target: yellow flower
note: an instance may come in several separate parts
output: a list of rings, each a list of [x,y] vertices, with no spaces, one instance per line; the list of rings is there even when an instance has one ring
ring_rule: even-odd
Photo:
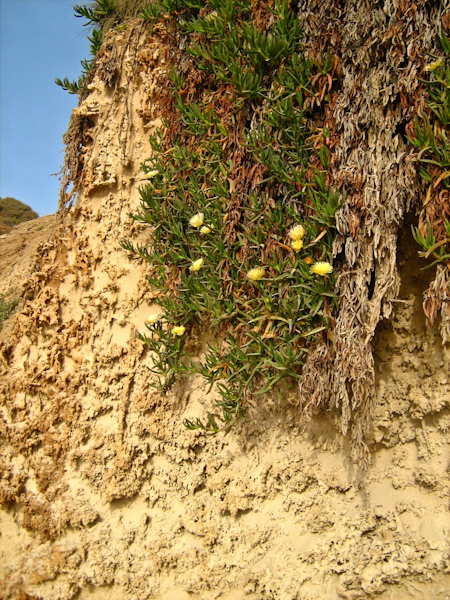
[[[297,239],[292,241],[292,248],[297,252],[301,250],[303,246],[303,242],[301,239]]]
[[[207,226],[203,226],[202,228],[201,226],[200,232],[205,235],[210,233],[211,232],[211,228]]]
[[[256,281],[262,278],[265,274],[265,269],[262,267],[258,267],[251,269],[247,274],[247,278],[252,281]]]
[[[159,171],[155,170],[151,170],[153,171],[149,171],[146,175],[147,180],[148,179],[152,179],[154,177],[159,174]]]
[[[200,258],[192,263],[192,264],[189,268],[190,271],[192,272],[199,271],[202,266],[204,261],[203,258]]]
[[[440,67],[443,63],[443,59],[442,57],[437,60],[429,64],[425,67],[425,71],[430,72],[428,71],[433,71]]]
[[[299,224],[295,226],[289,231],[289,236],[290,236],[292,240],[296,241],[302,239],[305,233],[305,230],[301,224]]]
[[[316,262],[311,268],[311,272],[317,275],[319,275],[323,276],[329,274],[333,271],[333,268],[331,264],[327,262]]]
[[[204,214],[202,213],[197,213],[190,219],[189,224],[193,227],[197,228],[201,226],[203,224],[204,218]]]
[[[172,328],[172,332],[174,335],[181,336],[185,333],[186,329],[185,326],[176,326]]]
[[[215,10],[210,13],[204,18],[207,22],[208,21],[215,19],[218,15],[218,12]]]
[[[155,323],[159,320],[160,316],[160,315],[157,314],[153,314],[149,316],[145,322],[146,323],[144,324],[151,325]]]

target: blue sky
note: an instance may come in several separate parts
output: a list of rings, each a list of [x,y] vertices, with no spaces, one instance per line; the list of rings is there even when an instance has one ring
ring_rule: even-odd
[[[73,16],[73,5],[89,3],[79,0],[0,0],[0,197],[11,196],[29,205],[41,216],[54,213],[57,209],[60,183],[59,178],[51,175],[59,172],[64,158],[62,137],[67,129],[71,112],[78,102],[77,96],[64,91],[54,83],[55,77],[77,80],[81,72],[80,60],[89,58],[89,43],[86,38],[85,20]]]

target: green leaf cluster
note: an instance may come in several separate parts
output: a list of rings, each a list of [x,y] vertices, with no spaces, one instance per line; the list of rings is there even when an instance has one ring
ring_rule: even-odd
[[[433,262],[427,265],[425,269],[431,268],[432,267],[439,263],[450,263],[450,252],[446,247],[450,241],[450,222],[445,219],[444,226],[446,237],[438,241],[435,236],[432,226],[428,221],[427,226],[427,235],[425,236],[420,232],[419,228],[412,226],[412,233],[415,240],[425,251],[419,253],[420,256],[426,259],[430,257],[434,258]]]
[[[184,30],[189,33],[195,33],[203,37],[203,41],[192,44],[189,50],[192,55],[199,58],[198,68],[207,72],[212,72],[220,84],[232,84],[237,95],[242,98],[256,98],[264,95],[264,75],[278,67],[283,59],[294,54],[300,50],[302,33],[293,13],[287,9],[287,2],[278,2],[275,11],[279,17],[269,32],[261,31],[243,17],[249,14],[250,5],[246,0],[236,1],[227,0],[226,2],[211,2],[212,11],[204,17],[185,22]]]
[[[423,82],[429,87],[429,98],[426,103],[434,116],[433,124],[427,115],[422,116],[421,123],[415,118],[415,138],[409,140],[419,151],[417,158],[420,164],[418,170],[424,180],[429,184],[428,199],[435,193],[440,184],[444,190],[450,190],[450,146],[448,136],[448,129],[450,122],[450,40],[445,35],[441,39],[441,45],[445,55],[440,57],[431,55],[435,60],[426,67],[426,71],[430,73],[430,79]],[[414,238],[424,251],[418,254],[423,257],[435,259],[425,268],[429,268],[439,263],[450,263],[450,222],[443,216],[438,238],[432,222],[427,222],[427,232],[424,236],[418,227],[411,227]]]
[[[166,120],[164,128],[151,138],[154,154],[142,167],[147,183],[141,187],[142,208],[133,218],[150,226],[148,243],[136,246],[130,241],[121,242],[125,249],[135,252],[150,263],[149,281],[159,293],[160,320],[147,324],[147,333],[139,336],[152,352],[153,370],[158,376],[161,390],[171,385],[177,373],[199,373],[217,388],[221,426],[216,415],[209,415],[206,424],[199,419],[185,421],[187,427],[215,433],[244,415],[250,403],[262,395],[275,390],[281,398],[302,377],[302,369],[314,340],[328,331],[338,310],[333,273],[316,274],[311,267],[316,262],[331,264],[335,226],[334,215],[341,199],[327,183],[330,155],[326,146],[327,130],[315,131],[312,120],[315,102],[319,96],[318,75],[330,74],[334,62],[327,57],[318,64],[306,57],[303,33],[286,0],[274,2],[270,27],[264,32],[255,23],[250,0],[196,2],[177,2],[177,12],[183,10],[183,31],[190,41],[189,50],[197,69],[209,76],[209,83],[190,101],[185,100],[186,78],[176,71],[171,75],[173,102],[178,128]],[[207,329],[210,337],[203,345],[201,358],[194,341]],[[300,224],[303,229],[296,247],[290,232]],[[167,145],[168,130],[175,132]],[[186,328],[180,336],[176,328]]]

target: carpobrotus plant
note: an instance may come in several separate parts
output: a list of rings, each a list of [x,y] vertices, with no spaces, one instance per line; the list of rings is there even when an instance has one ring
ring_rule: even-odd
[[[416,241],[423,249],[419,254],[430,261],[427,269],[439,263],[445,263],[450,266],[450,205],[449,201],[450,185],[450,142],[448,135],[450,124],[450,40],[444,35],[440,41],[445,56],[431,56],[432,60],[424,69],[429,75],[424,82],[428,86],[429,96],[427,103],[430,113],[422,115],[421,124],[416,117],[415,124],[415,138],[408,140],[419,149],[418,157],[419,171],[428,186],[423,208],[421,212],[419,226],[411,228]]]
[[[329,187],[330,152],[327,146],[331,134],[323,126],[324,106],[333,85],[336,60],[331,56],[309,58],[306,40],[288,1],[260,3],[243,0],[177,1],[171,12],[162,1],[143,14],[148,20],[167,19],[187,37],[191,63],[184,73],[176,67],[170,76],[171,90],[164,127],[151,141],[155,154],[142,166],[148,180],[141,189],[142,205],[135,219],[149,225],[149,243],[140,246],[124,240],[123,247],[140,255],[150,263],[149,281],[160,294],[157,301],[162,310],[161,318],[146,321],[148,332],[139,336],[153,352],[153,369],[163,390],[172,384],[177,373],[200,372],[211,384],[215,383],[225,429],[245,413],[251,399],[276,390],[280,395],[300,379],[309,348],[317,336],[329,335],[338,306],[333,290],[332,242],[335,234],[334,215],[340,201],[337,193]],[[189,354],[190,337],[198,326],[208,329],[211,338],[202,361]],[[206,424],[199,419],[185,421],[187,427],[214,433],[221,428],[216,415],[209,414]]]

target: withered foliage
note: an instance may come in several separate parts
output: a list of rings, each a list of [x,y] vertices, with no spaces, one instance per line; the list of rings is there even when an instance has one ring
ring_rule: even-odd
[[[319,44],[331,44],[339,57],[343,75],[340,89],[330,104],[329,117],[338,140],[333,171],[334,183],[346,198],[336,216],[339,233],[333,251],[343,266],[336,285],[340,296],[340,312],[333,332],[334,346],[319,343],[311,354],[300,387],[305,409],[309,412],[321,405],[339,409],[342,431],[349,432],[356,447],[361,449],[375,397],[374,387],[375,379],[371,341],[380,320],[389,317],[400,289],[400,283],[396,265],[398,233],[406,213],[420,211],[426,190],[417,172],[415,152],[407,139],[416,115],[424,111],[426,94],[421,80],[429,52],[435,53],[444,26],[448,23],[449,2],[359,2],[299,2],[299,16]],[[439,298],[449,296],[440,281],[447,278],[439,266],[436,281],[431,287]],[[443,311],[443,326],[446,318]]]

